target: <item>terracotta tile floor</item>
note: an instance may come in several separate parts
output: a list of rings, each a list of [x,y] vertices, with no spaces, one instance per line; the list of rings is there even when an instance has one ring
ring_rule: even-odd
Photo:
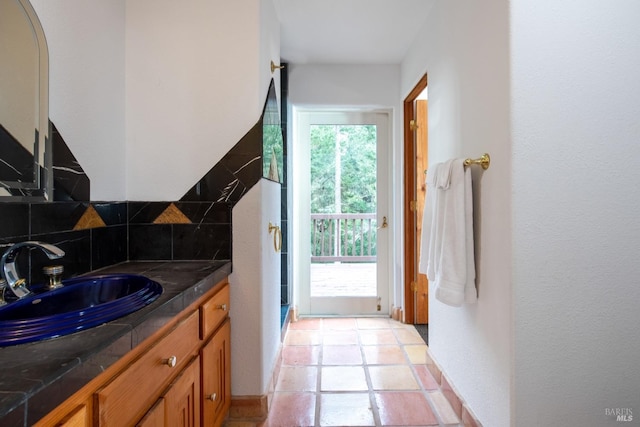
[[[460,421],[439,388],[438,384],[426,367],[426,345],[413,327],[385,318],[312,318],[290,324],[283,346],[281,371],[275,390],[268,419],[257,427],[381,426],[461,426]]]

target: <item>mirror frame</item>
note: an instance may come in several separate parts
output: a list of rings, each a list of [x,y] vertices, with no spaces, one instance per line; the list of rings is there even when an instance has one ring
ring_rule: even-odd
[[[34,174],[32,182],[3,181],[2,186],[8,190],[15,190],[22,193],[21,195],[0,195],[0,202],[31,201],[51,201],[53,197],[53,178],[51,132],[51,128],[49,120],[49,56],[47,43],[43,28],[39,19],[29,0],[16,0],[23,9],[34,33],[36,46],[38,50],[38,74],[39,78],[38,99],[38,105],[34,106],[38,111],[37,145],[34,149]]]

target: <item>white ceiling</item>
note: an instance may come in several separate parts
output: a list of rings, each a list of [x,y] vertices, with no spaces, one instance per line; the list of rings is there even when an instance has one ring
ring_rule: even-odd
[[[274,0],[281,25],[281,57],[283,62],[302,64],[397,64],[401,62],[407,50],[425,21],[428,13],[435,0]]]

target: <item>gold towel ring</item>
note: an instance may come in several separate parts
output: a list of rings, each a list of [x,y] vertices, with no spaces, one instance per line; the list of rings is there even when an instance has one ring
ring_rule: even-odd
[[[281,251],[282,245],[282,232],[279,226],[271,223],[272,222],[269,222],[268,231],[270,235],[272,231],[273,233],[273,241],[274,249],[277,253]]]

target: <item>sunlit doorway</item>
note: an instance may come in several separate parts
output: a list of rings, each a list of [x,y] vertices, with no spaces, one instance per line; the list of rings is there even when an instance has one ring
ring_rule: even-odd
[[[299,219],[309,225],[300,228],[302,244],[299,264],[304,264],[303,283],[300,290],[300,313],[314,315],[362,315],[389,314],[388,241],[388,214],[386,210],[388,198],[388,168],[389,130],[387,113],[350,112],[306,112],[299,115],[300,158],[306,159],[296,164],[305,178],[296,184],[306,188],[298,192],[298,204],[302,208]],[[309,259],[302,259],[307,253]]]

